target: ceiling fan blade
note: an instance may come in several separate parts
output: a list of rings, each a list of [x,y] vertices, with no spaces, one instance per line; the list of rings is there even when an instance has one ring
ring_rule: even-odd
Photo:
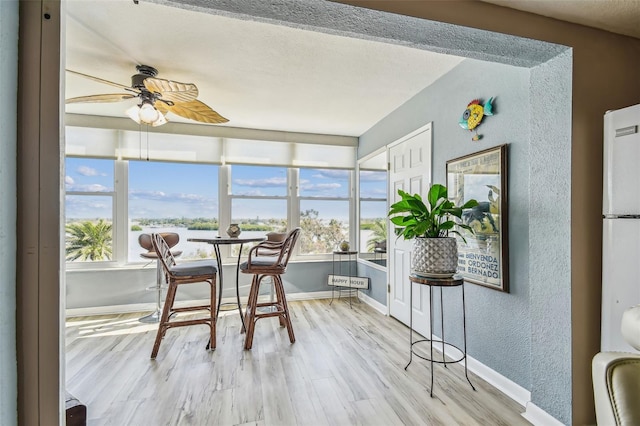
[[[176,103],[174,106],[167,106],[169,111],[177,115],[196,121],[213,124],[227,123],[229,120],[223,117],[204,103],[198,100],[194,100],[189,102]]]
[[[144,80],[145,87],[151,92],[160,93],[163,100],[177,102],[189,102],[195,100],[198,95],[198,89],[194,84],[188,83],[182,83],[169,80],[149,77]]]
[[[165,103],[161,101],[156,101],[154,105],[157,110],[163,114],[165,114],[170,111],[169,106]]]
[[[119,94],[106,94],[83,96],[66,99],[65,102],[66,104],[77,103],[100,103],[117,102],[138,97],[134,94],[123,93]]]
[[[66,70],[67,72],[84,77],[91,80],[123,89],[126,90],[133,91],[137,93],[139,91],[129,86],[125,85],[124,85],[100,78],[86,74],[71,70],[67,69]]]

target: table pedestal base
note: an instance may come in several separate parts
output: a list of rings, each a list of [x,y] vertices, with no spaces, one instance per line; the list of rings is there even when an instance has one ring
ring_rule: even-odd
[[[143,317],[139,318],[138,321],[144,323],[158,323],[160,319],[161,313],[162,312],[158,309],[152,313]]]

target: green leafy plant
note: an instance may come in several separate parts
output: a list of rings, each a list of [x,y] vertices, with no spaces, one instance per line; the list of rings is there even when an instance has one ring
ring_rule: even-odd
[[[78,260],[85,261],[91,261],[110,260],[112,255],[112,224],[101,219],[96,223],[89,221],[67,224],[66,227],[66,261],[73,261]]]
[[[461,206],[457,206],[447,197],[447,188],[439,184],[433,184],[429,190],[427,197],[427,205],[418,194],[411,195],[401,190],[397,190],[402,199],[391,205],[388,215],[392,223],[396,225],[395,233],[398,237],[402,236],[406,240],[419,237],[434,238],[447,237],[449,232],[457,234],[466,242],[463,235],[455,228],[459,227],[474,233],[473,229],[462,223],[452,220],[452,216],[460,219],[464,210],[475,207],[479,204],[473,198]]]

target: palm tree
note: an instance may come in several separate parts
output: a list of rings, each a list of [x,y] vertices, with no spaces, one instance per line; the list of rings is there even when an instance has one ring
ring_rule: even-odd
[[[67,236],[66,243],[66,260],[71,261],[78,260],[85,261],[110,260],[112,255],[112,224],[101,219],[96,223],[88,221],[74,223],[66,225],[66,232]]]
[[[372,234],[367,241],[367,252],[373,252],[375,248],[377,243],[386,242],[387,236],[387,219],[378,219],[373,222],[371,226]]]

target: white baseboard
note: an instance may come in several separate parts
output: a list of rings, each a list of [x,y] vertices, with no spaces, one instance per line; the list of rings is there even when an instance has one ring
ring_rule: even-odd
[[[470,356],[467,356],[468,360],[468,369],[486,381],[516,402],[524,407],[531,401],[531,392],[492,369]]]
[[[524,418],[535,426],[563,426],[563,424],[555,418],[531,402],[529,401],[526,405],[526,411],[522,415]]]
[[[525,408],[525,412],[521,414],[523,417],[535,426],[563,426],[563,424],[540,408],[531,402],[531,392],[475,359],[467,354],[468,365],[467,366],[469,370],[487,382],[513,400]],[[438,345],[434,345],[434,350],[441,352],[438,348]],[[434,335],[433,338],[438,341],[440,338]]]
[[[380,313],[386,316],[387,314],[387,306],[381,303],[367,295],[361,292],[360,291],[359,296],[360,300],[374,309]]]
[[[151,312],[155,310],[156,303],[139,303],[137,304],[116,305],[79,308],[70,308],[65,311],[67,317],[117,314],[139,312]],[[331,298],[331,291],[322,291],[318,292],[287,293],[287,300],[291,301],[321,299]],[[235,297],[222,298],[222,303],[236,303]],[[203,304],[208,304],[208,299],[190,301],[190,303]],[[179,306],[181,302],[175,302]]]
[[[117,314],[139,312],[151,312],[155,310],[156,303],[140,303],[136,304],[116,305],[78,308],[65,309],[66,318],[84,316],[104,315]]]
[[[319,299],[324,299],[331,298],[331,291],[320,291],[318,292],[312,292],[290,293],[286,293],[286,297],[288,301],[310,300]]]

